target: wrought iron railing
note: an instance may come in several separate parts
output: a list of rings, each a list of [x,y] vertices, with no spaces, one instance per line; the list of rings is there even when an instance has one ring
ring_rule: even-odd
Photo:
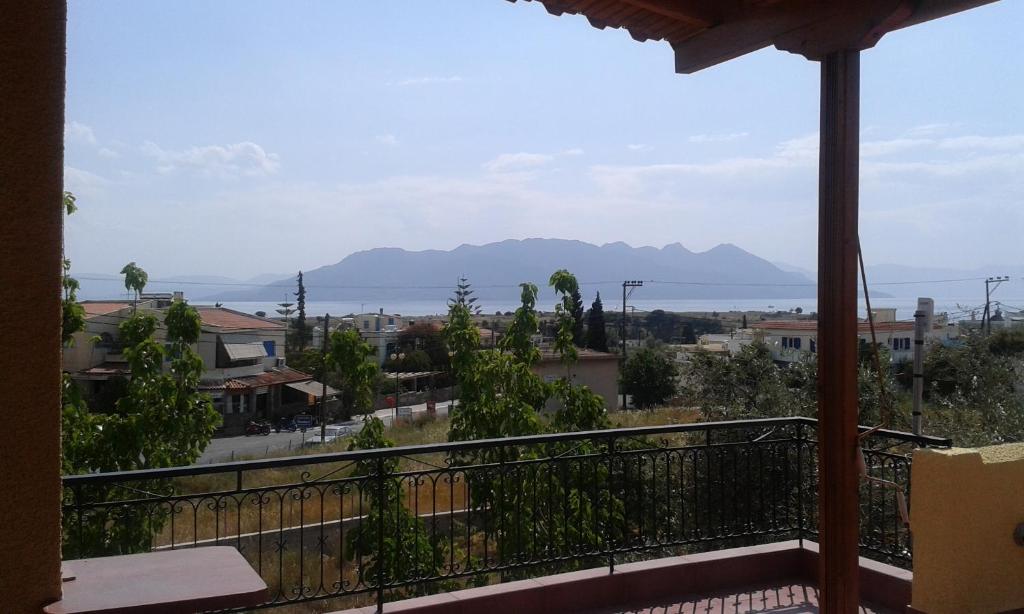
[[[151,470],[64,477],[65,559],[208,545],[235,545],[271,587],[267,606],[344,597],[356,605],[498,581],[649,558],[816,536],[816,422],[803,417],[618,429],[427,445]],[[866,482],[862,494],[862,550],[865,555],[896,564],[910,565],[909,537],[899,513],[897,490]],[[894,482],[909,493],[910,449],[920,446],[949,446],[949,440],[878,430],[864,441],[869,474]]]

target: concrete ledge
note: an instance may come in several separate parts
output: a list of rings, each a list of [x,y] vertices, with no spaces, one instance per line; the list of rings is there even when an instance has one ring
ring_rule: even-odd
[[[639,601],[712,594],[719,591],[787,581],[817,581],[817,543],[788,541],[779,543],[732,549],[618,565],[613,573],[602,567],[388,603],[384,607],[385,613],[446,614],[513,614],[536,611],[556,611],[565,612],[612,609]],[[861,558],[862,598],[876,605],[902,612],[910,602],[912,574],[907,571]],[[368,614],[377,610],[373,607],[345,611],[337,614]]]

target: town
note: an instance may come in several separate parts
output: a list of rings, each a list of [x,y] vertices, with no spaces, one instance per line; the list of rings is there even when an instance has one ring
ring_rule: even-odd
[[[1017,239],[1024,234],[1024,90],[1018,64],[1024,4],[992,0],[487,0],[432,2],[38,0],[5,4],[0,21],[0,273],[4,428],[0,456],[0,613],[25,614],[252,612],[363,614],[579,613],[1002,614],[1024,611],[1024,274]]]

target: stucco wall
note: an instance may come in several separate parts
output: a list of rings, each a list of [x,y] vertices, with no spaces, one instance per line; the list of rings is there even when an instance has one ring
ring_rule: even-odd
[[[0,609],[5,613],[38,612],[41,606],[60,597],[60,388],[61,366],[60,327],[63,155],[66,5],[62,0],[0,3],[0,257],[0,300],[5,308],[0,323],[0,336],[11,351],[0,353],[0,413],[3,417],[3,439],[0,447],[0,558]]]
[[[1008,444],[977,449],[919,450],[913,454],[911,526],[914,544],[913,607],[929,614],[973,614],[1002,612],[1024,607],[1024,548],[1013,543],[1014,528],[1024,521],[1024,444]]]
[[[617,409],[618,380],[619,374],[617,357],[587,358],[582,359],[571,368],[570,373],[574,384],[587,386],[596,394],[604,398],[606,408],[610,411]],[[548,381],[566,376],[566,370],[565,365],[557,359],[544,359],[532,368],[535,373]],[[552,411],[558,408],[556,401],[550,401],[546,409]]]

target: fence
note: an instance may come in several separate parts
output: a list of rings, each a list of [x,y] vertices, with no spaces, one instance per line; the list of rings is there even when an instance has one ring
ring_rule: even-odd
[[[491,582],[604,565],[612,569],[618,562],[816,536],[817,422],[803,417],[603,430],[394,448],[177,468],[64,477],[65,559],[218,544],[236,546],[271,587],[268,607],[313,600],[355,596],[356,603],[394,599]],[[904,567],[910,563],[909,537],[900,517],[898,489],[909,495],[909,450],[918,446],[949,446],[949,440],[879,430],[864,440],[868,474],[900,485],[897,489],[866,480],[862,492],[862,553]]]

